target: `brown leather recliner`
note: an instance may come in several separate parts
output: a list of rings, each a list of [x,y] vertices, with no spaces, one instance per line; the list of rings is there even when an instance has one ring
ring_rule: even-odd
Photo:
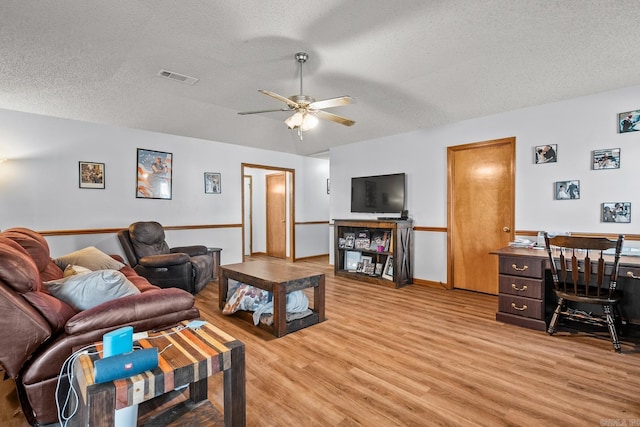
[[[48,244],[42,236],[31,230],[23,228],[13,228],[0,233],[0,363],[6,374],[15,380],[19,398],[26,418],[32,424],[48,424],[57,422],[55,392],[61,366],[74,350],[101,340],[105,333],[124,326],[132,326],[135,332],[157,329],[200,316],[194,304],[194,296],[180,289],[161,289],[152,285],[127,266],[119,270],[139,289],[140,293],[119,298],[79,312],[64,302],[52,296],[44,288],[41,282],[63,278],[63,272],[50,257]],[[61,381],[61,394],[65,395],[68,387],[66,381]]]
[[[178,287],[194,294],[198,292],[212,279],[213,269],[213,254],[207,250],[207,246],[197,245],[170,248],[165,239],[164,228],[157,221],[132,223],[127,230],[121,230],[117,234],[129,263],[138,274],[146,278],[153,284],[162,288],[171,287]]]

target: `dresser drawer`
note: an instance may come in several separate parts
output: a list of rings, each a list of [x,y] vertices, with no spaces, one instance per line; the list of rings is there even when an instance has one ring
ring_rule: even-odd
[[[499,277],[499,293],[531,298],[536,299],[544,299],[544,279],[528,278],[501,274]]]
[[[543,269],[544,260],[540,258],[514,257],[504,256],[499,257],[499,273],[502,274],[528,277],[535,278],[543,278],[544,268]]]
[[[544,313],[544,300],[535,299],[523,297],[519,297],[505,294],[499,294],[499,312],[508,313],[513,315],[537,319],[543,319]]]
[[[620,279],[624,278],[631,279],[640,279],[640,268],[634,267],[632,267],[620,266],[618,272],[618,278]]]

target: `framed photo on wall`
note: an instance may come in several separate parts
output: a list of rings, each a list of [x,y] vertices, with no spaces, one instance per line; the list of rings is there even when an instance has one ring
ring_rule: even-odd
[[[631,222],[631,202],[606,202],[602,204],[601,214],[602,222],[629,223]]]
[[[620,168],[620,148],[615,148],[613,149],[604,149],[594,150],[592,153],[592,164],[594,170],[613,169]]]
[[[79,188],[100,189],[105,189],[105,164],[102,163],[79,161]]]
[[[172,154],[170,153],[138,148],[137,151],[137,179],[136,198],[159,199],[172,199]]]
[[[221,194],[221,175],[222,174],[218,173],[204,172],[205,194]]]
[[[552,163],[557,162],[557,144],[552,144],[550,145],[544,145],[536,146],[534,149],[535,163],[537,164]]]
[[[580,180],[572,180],[570,181],[561,181],[555,182],[555,200],[574,200],[580,198]]]
[[[640,131],[640,123],[638,123],[640,120],[640,110],[633,110],[635,111],[624,112],[618,114],[618,133],[624,133],[636,131]]]

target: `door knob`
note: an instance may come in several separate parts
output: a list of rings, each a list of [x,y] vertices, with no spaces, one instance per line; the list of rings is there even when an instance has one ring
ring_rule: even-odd
[[[510,232],[510,228],[505,226],[506,227],[503,227],[502,231],[505,232]]]

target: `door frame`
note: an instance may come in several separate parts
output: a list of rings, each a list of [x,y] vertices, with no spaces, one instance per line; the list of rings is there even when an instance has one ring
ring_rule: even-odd
[[[249,256],[253,255],[253,188],[253,176],[249,175],[243,175],[243,191],[242,195],[243,199],[243,208],[242,212],[243,216],[243,226],[242,230],[243,236],[243,260],[245,255],[245,250],[246,238],[247,234],[244,227],[248,226],[248,235]],[[244,201],[247,195],[244,193],[244,189],[247,181],[248,181],[249,190],[248,199],[249,207],[248,212],[249,224],[244,223],[245,216]]]
[[[285,173],[285,177],[290,177],[290,185],[287,186],[288,190],[286,196],[289,201],[288,224],[289,240],[288,244],[290,249],[288,255],[285,259],[289,262],[293,262],[295,259],[295,169],[286,168],[255,164],[245,163],[241,163],[241,186],[242,192],[241,196],[242,234],[242,248],[243,262],[245,258],[245,229],[246,225],[244,219],[245,215],[244,190],[244,186],[245,168],[254,169],[260,169],[270,171],[276,171]]]
[[[453,196],[454,188],[453,177],[455,164],[454,163],[454,156],[447,154],[447,231],[447,289],[454,289],[454,265],[455,261],[454,257],[453,238],[455,219],[455,210],[453,204]],[[502,145],[509,144],[512,148],[512,155],[510,160],[509,171],[511,178],[510,194],[511,206],[507,207],[511,210],[511,223],[508,225],[509,229],[510,240],[513,240],[515,233],[515,180],[516,182],[515,172],[516,137],[512,137],[502,138],[477,142],[454,146],[447,147],[447,153],[464,150],[471,148],[480,148],[489,147],[495,145]]]

